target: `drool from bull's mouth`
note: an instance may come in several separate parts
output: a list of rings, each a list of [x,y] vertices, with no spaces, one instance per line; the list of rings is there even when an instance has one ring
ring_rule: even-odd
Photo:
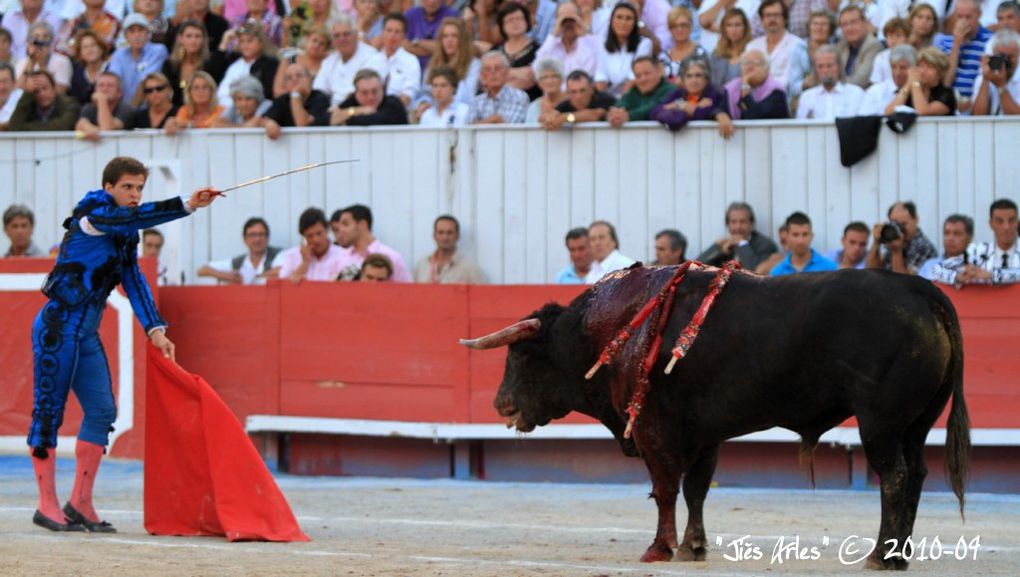
[[[508,426],[524,433],[575,410],[598,420],[612,432],[626,454],[645,460],[659,516],[656,537],[641,561],[704,561],[708,547],[701,513],[724,440],[778,426],[800,434],[802,451],[809,461],[821,434],[855,416],[867,462],[879,475],[883,497],[878,546],[866,563],[871,569],[905,569],[908,563],[899,555],[911,535],[926,471],[925,438],[949,403],[945,450],[948,480],[958,499],[962,518],[970,452],[969,418],[963,394],[963,344],[955,308],[942,292],[925,279],[875,270],[852,270],[764,278],[742,272],[734,274],[705,319],[698,337],[670,375],[663,370],[672,357],[669,348],[655,349],[652,341],[674,342],[697,313],[715,274],[692,268],[675,288],[675,299],[664,300],[651,318],[662,331],[648,331],[653,322],[641,323],[611,361],[590,380],[584,378],[606,346],[673,277],[678,267],[633,267],[591,286],[567,307],[552,303],[497,333],[461,342],[475,349],[509,347],[502,381],[494,403]],[[681,479],[689,517],[682,543],[677,541],[676,505]],[[628,406],[641,377],[646,378],[641,412],[630,414],[632,436],[627,440]],[[524,423],[519,406],[528,406],[528,423]]]

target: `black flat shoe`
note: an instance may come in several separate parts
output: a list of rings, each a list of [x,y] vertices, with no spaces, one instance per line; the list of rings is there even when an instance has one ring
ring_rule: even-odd
[[[33,524],[55,532],[84,532],[86,528],[72,520],[65,524],[59,523],[45,516],[38,510],[36,510],[33,517]]]
[[[117,533],[116,529],[109,523],[105,521],[93,522],[78,511],[69,502],[64,506],[63,511],[69,520],[81,526],[86,530],[90,532],[105,533]]]

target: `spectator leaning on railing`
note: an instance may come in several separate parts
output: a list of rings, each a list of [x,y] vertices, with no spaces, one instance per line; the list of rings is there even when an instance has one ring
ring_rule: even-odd
[[[867,89],[857,114],[862,116],[875,115],[884,115],[889,104],[895,100],[899,92],[905,88],[910,89],[907,83],[910,72],[917,64],[917,52],[910,44],[902,44],[890,50],[889,59],[891,78],[874,84]]]
[[[398,97],[386,95],[383,82],[378,72],[369,67],[358,72],[354,81],[355,92],[336,107],[331,109],[330,125],[362,126],[383,125],[400,125],[408,123],[407,111]]]
[[[228,259],[214,261],[202,266],[196,274],[200,277],[211,277],[224,284],[264,284],[267,277],[274,277],[278,275],[280,264],[276,258],[282,253],[280,248],[269,245],[270,236],[269,225],[263,218],[254,217],[247,220],[243,226],[243,241],[247,248],[247,252]]]
[[[266,116],[276,122],[280,127],[329,126],[329,115],[330,99],[328,95],[312,88],[312,77],[310,71],[302,64],[296,62],[286,66],[284,78],[287,92],[275,99]]]
[[[272,101],[265,99],[262,85],[254,76],[241,76],[233,82],[230,88],[230,96],[232,104],[221,117],[215,120],[213,127],[231,127],[262,128],[268,138],[275,140],[280,137],[280,125],[274,120],[264,115],[272,106]]]
[[[967,262],[956,278],[956,283],[987,284],[1000,285],[1020,282],[1020,246],[1018,246],[1018,207],[1011,199],[998,199],[991,204],[989,211],[989,226],[995,239],[990,243],[972,243],[967,250]]]
[[[547,130],[554,131],[565,126],[569,128],[578,122],[596,122],[604,119],[610,107],[615,104],[615,99],[609,93],[598,90],[591,77],[585,72],[581,70],[576,70],[567,76],[567,99],[556,106],[553,111],[545,113],[538,120]]]
[[[933,281],[952,285],[956,284],[956,276],[968,262],[967,249],[973,239],[974,231],[974,223],[971,217],[959,214],[953,214],[945,219],[943,227],[943,256],[930,258],[923,264],[918,273],[919,276]]]
[[[649,112],[660,103],[664,102],[676,87],[665,79],[663,67],[660,62],[649,56],[643,56],[635,59],[632,64],[634,79],[634,86],[621,97],[614,107],[610,108],[606,119],[612,127],[619,127],[629,121],[644,121],[649,120]]]
[[[96,83],[96,88],[92,95],[90,103],[81,108],[80,117],[77,122],[75,128],[84,139],[94,142],[100,141],[100,131],[107,131],[132,129],[135,109],[122,100],[122,90],[120,80],[116,75],[110,72],[103,72]]]
[[[682,86],[667,96],[663,103],[653,108],[650,113],[650,119],[659,121],[672,131],[680,131],[689,121],[702,120],[713,120],[719,123],[718,133],[725,139],[733,135],[733,125],[727,110],[727,98],[725,93],[710,83],[710,75],[708,63],[699,57],[695,56],[687,59],[681,66]]]
[[[744,202],[733,202],[727,208],[725,215],[725,223],[728,234],[711,245],[698,256],[697,260],[717,267],[732,259],[738,261],[744,269],[753,270],[764,260],[779,250],[773,240],[755,230],[755,215],[751,206]]]
[[[526,93],[507,84],[509,69],[509,61],[503,53],[491,51],[482,58],[481,79],[483,91],[475,96],[471,111],[471,123],[476,124],[523,124],[530,101]]]
[[[756,50],[749,50],[741,57],[741,77],[732,80],[725,86],[730,116],[734,119],[786,119],[791,117],[784,86],[769,74],[769,64],[763,52]]]

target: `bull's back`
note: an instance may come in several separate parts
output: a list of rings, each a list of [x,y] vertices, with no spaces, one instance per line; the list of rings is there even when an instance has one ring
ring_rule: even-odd
[[[690,407],[694,419],[722,419],[746,430],[726,431],[720,434],[740,434],[777,425],[791,428],[815,426],[857,413],[864,404],[886,404],[893,411],[909,412],[919,399],[935,398],[948,364],[951,346],[943,321],[933,311],[933,303],[952,308],[943,294],[923,279],[878,271],[849,270],[765,278],[736,274],[718,298],[688,356],[678,364],[673,377],[656,376],[660,384],[680,393],[670,393],[680,406]],[[682,301],[664,337],[667,344],[673,342],[696,310],[702,291],[695,291]],[[668,344],[659,359],[662,365],[669,353]],[[692,283],[705,284],[707,279],[692,277]]]

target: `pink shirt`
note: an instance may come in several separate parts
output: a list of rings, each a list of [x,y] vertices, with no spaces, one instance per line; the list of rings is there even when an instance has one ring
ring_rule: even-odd
[[[309,264],[304,279],[311,281],[335,281],[347,263],[343,249],[331,243],[327,252],[322,258],[313,257]],[[301,265],[302,259],[299,246],[285,250],[280,255],[281,268],[279,273],[280,279],[286,279]]]
[[[342,269],[352,264],[358,265],[360,267],[367,255],[374,253],[382,254],[388,257],[393,264],[394,270],[393,275],[391,280],[395,282],[414,282],[408,268],[399,252],[375,239],[367,248],[365,253],[356,253],[354,247],[344,248],[337,247],[343,254],[343,264]]]

